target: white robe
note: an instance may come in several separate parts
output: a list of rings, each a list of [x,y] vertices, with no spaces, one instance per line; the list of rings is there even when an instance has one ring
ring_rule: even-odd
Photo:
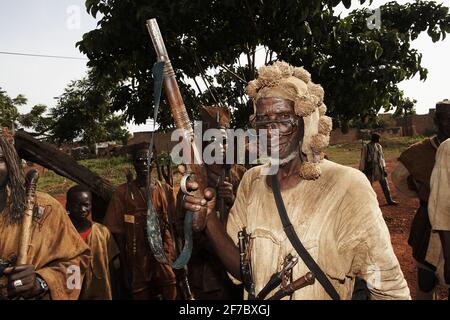
[[[351,299],[355,276],[358,275],[368,282],[372,299],[410,299],[410,292],[390,242],[390,236],[378,204],[376,195],[366,177],[358,170],[324,160],[321,166],[322,174],[320,178],[314,181],[303,180],[295,187],[281,192],[290,219],[301,241],[309,252],[329,278],[342,299]],[[239,187],[235,203],[230,212],[227,228],[227,232],[236,244],[238,231],[245,227],[254,239],[251,257],[256,294],[262,289],[273,273],[280,271],[284,257],[289,253],[298,256],[283,230],[271,189],[267,185],[265,177],[260,175],[261,166],[247,171]],[[317,281],[313,284],[293,293],[293,299],[331,299]],[[293,269],[293,281],[302,276],[309,271],[300,258],[298,263]]]

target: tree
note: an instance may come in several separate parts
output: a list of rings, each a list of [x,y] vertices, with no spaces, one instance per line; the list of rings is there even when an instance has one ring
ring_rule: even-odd
[[[57,98],[57,106],[50,110],[50,116],[54,122],[48,133],[50,137],[49,140],[55,143],[71,143],[78,141],[86,144],[92,148],[97,143],[103,141],[115,141],[126,142],[129,135],[128,131],[124,128],[126,124],[125,116],[115,114],[111,110],[111,101],[109,97],[109,92],[102,87],[102,83],[94,81],[89,75],[82,80],[72,81],[67,87],[61,96]]]
[[[26,114],[20,114],[18,117],[18,121],[22,127],[32,129],[37,136],[45,135],[50,129],[54,124],[54,119],[51,117],[46,115],[47,111],[47,105],[39,104],[34,106],[30,112]]]
[[[416,113],[415,106],[417,102],[417,100],[408,98],[405,98],[397,107],[393,115],[394,118],[405,118],[408,116],[417,114]]]
[[[344,18],[335,16],[333,8],[341,2],[337,0],[320,1],[293,0],[279,1],[275,0],[255,1],[239,0],[213,1],[197,0],[159,1],[137,0],[86,0],[87,11],[94,16],[102,13],[97,29],[85,34],[78,44],[79,49],[89,57],[94,74],[111,88],[112,110],[123,110],[128,119],[142,124],[152,113],[152,86],[151,67],[155,60],[155,55],[144,24],[145,20],[153,17],[157,18],[190,115],[196,117],[198,113],[198,107],[203,104],[227,104],[233,111],[235,126],[245,126],[252,110],[248,105],[245,94],[245,84],[256,76],[256,62],[257,50],[265,50],[265,64],[279,58],[295,65],[302,65],[312,73],[313,81],[323,84],[326,93],[325,102],[336,125],[345,130],[352,119],[372,118],[383,108],[386,112],[398,105],[404,99],[396,84],[419,73],[422,80],[426,80],[427,70],[421,64],[421,54],[410,47],[410,42],[425,30],[434,42],[443,39],[450,30],[450,18],[447,8],[432,1],[419,1],[404,5],[391,2],[381,7],[382,28],[370,30],[367,26],[367,20],[371,14],[365,10],[356,10]],[[163,106],[158,123],[164,128],[174,126],[168,108]],[[351,6],[351,0],[342,1],[347,8]]]
[[[0,127],[11,127],[13,123],[15,124],[19,117],[18,107],[27,104],[27,99],[21,93],[15,98],[11,98],[0,88]]]

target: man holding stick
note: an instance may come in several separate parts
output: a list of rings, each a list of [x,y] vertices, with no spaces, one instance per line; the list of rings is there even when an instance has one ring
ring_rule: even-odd
[[[13,146],[13,138],[5,130],[0,136],[0,259],[9,262],[4,264],[5,268],[0,276],[0,299],[22,298],[27,299],[52,299],[57,300],[78,299],[85,271],[90,260],[90,251],[73,226],[62,205],[48,194],[37,192],[36,201],[33,212],[33,220],[31,228],[31,236],[27,252],[24,252],[26,264],[15,265],[16,257],[23,253],[18,252],[22,221],[24,216],[26,199],[24,174],[20,164],[20,160]]]

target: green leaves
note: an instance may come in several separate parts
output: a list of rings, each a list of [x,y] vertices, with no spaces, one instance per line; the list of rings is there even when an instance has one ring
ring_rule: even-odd
[[[71,143],[75,141],[80,141],[91,147],[97,142],[108,141],[125,141],[128,136],[128,132],[125,128],[126,122],[126,116],[115,114],[112,108],[112,102],[109,97],[111,89],[100,79],[95,79],[92,74],[81,80],[71,82],[60,97],[58,97],[57,106],[50,110],[50,116],[54,120],[54,124],[49,132],[51,142],[59,143]]]
[[[418,1],[402,5],[393,1],[380,7],[382,25],[378,28],[368,28],[367,20],[371,14],[364,9],[354,10],[346,18],[334,17],[332,8],[341,3],[348,8],[353,4],[350,0],[311,0],[217,1],[159,0],[89,0],[85,2],[89,13],[103,15],[98,28],[84,35],[77,47],[90,58],[89,64],[96,78],[103,82],[111,98],[111,110],[124,112],[127,119],[142,123],[152,115],[152,80],[149,72],[156,58],[144,24],[146,19],[156,17],[178,78],[189,116],[197,117],[199,105],[212,104],[227,104],[233,111],[233,121],[236,126],[246,126],[252,109],[246,104],[245,83],[256,76],[255,58],[264,57],[267,64],[276,59],[283,59],[294,65],[303,66],[311,72],[314,81],[323,85],[326,93],[325,102],[331,115],[338,124],[347,125],[353,120],[375,115],[382,108],[389,110],[395,109],[399,93],[397,86],[399,82],[419,74],[422,80],[426,79],[427,71],[421,64],[421,54],[411,48],[411,41],[426,31],[433,41],[440,41],[450,30],[450,17],[446,7],[433,1]],[[159,122],[162,128],[170,128],[173,124],[168,106],[162,105]],[[370,5],[372,1],[359,0]]]

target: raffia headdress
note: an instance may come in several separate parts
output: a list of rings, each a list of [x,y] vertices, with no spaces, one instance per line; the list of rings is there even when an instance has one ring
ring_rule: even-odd
[[[330,135],[332,128],[332,122],[331,118],[325,115],[327,109],[323,102],[324,96],[324,91],[321,86],[312,82],[310,73],[302,67],[294,67],[287,63],[282,61],[278,61],[271,65],[260,67],[258,71],[258,78],[248,83],[247,90],[247,94],[252,98],[255,112],[256,114],[256,105],[259,99],[273,97],[282,98],[290,100],[295,103],[295,114],[303,118],[304,124],[304,135],[302,143],[300,147],[300,152],[303,161],[299,173],[302,178],[308,180],[314,180],[320,177],[321,172],[319,164],[322,160],[324,155],[322,151],[328,146]]]

